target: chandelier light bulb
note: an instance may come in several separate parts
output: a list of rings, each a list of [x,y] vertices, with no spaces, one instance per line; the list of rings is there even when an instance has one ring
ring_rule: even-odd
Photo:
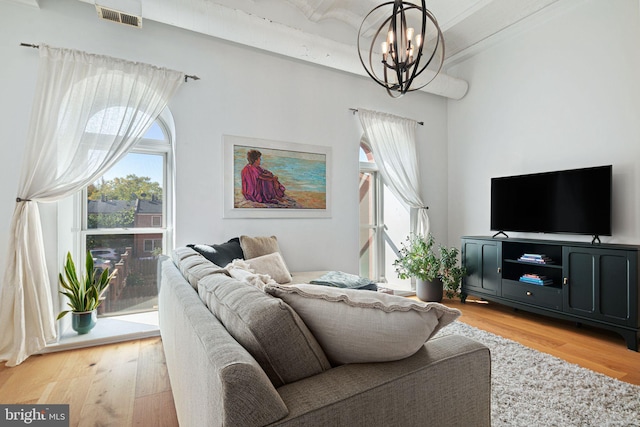
[[[406,32],[407,41],[410,43],[413,38],[414,34],[414,28],[408,28]]]

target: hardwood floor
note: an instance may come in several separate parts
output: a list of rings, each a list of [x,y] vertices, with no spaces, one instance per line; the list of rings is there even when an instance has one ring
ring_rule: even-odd
[[[443,300],[444,305],[461,309],[462,315],[459,320],[472,326],[521,343],[526,346],[555,356],[570,362],[632,384],[640,385],[640,353],[628,350],[625,341],[619,334],[601,329],[587,326],[577,327],[574,322],[564,321],[513,309],[505,306],[469,297],[464,305],[458,300]]]
[[[94,347],[33,356],[15,368],[0,367],[0,404],[53,404],[60,403],[69,404],[70,426],[174,426],[178,425],[160,338],[147,339]]]
[[[70,426],[178,426],[160,337],[76,350],[33,356],[17,367],[11,368],[0,366],[0,403],[44,404],[65,403],[70,404]],[[571,322],[561,321],[470,298],[465,305],[458,300],[443,300],[444,304],[462,310],[460,321],[505,337],[587,368],[640,386],[640,353],[628,350],[623,339],[615,333],[589,327],[578,328]]]

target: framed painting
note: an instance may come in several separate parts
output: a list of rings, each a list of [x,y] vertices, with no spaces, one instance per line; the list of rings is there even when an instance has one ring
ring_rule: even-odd
[[[223,139],[224,179],[224,196],[225,218],[273,218],[310,217],[314,218],[331,216],[331,192],[329,174],[331,167],[331,147],[267,140],[236,136],[225,135]]]

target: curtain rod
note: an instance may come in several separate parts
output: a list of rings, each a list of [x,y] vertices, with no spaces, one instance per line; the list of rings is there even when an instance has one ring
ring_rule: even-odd
[[[358,111],[358,109],[356,108],[349,108],[349,110],[351,110],[354,116]],[[424,122],[416,122],[420,125],[424,125]]]
[[[37,49],[39,49],[40,46],[35,44],[25,43],[20,43],[20,46],[25,47],[29,47]],[[195,81],[200,79],[198,76],[194,75],[189,75],[185,74],[184,77],[186,83],[188,79],[191,79]]]

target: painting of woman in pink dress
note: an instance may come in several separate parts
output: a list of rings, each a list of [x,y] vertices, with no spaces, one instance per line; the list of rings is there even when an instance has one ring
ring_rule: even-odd
[[[240,137],[225,135],[225,212],[229,217],[246,218],[291,217],[321,217],[330,216],[328,205],[329,188],[327,184],[327,171],[330,167],[330,149],[326,147]]]
[[[242,193],[246,200],[262,203],[278,203],[282,201],[285,195],[285,186],[280,183],[277,176],[261,166],[261,152],[252,148],[247,153],[247,163],[241,171],[242,189]]]

